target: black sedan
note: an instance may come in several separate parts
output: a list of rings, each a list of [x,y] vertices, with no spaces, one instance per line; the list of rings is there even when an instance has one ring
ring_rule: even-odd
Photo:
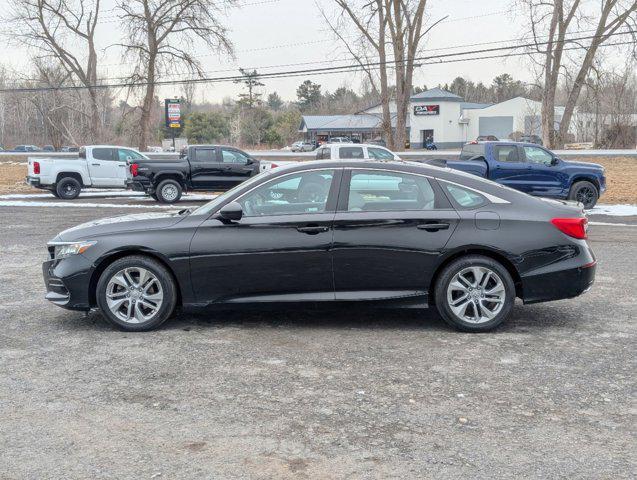
[[[435,305],[446,322],[465,331],[486,331],[499,325],[510,313],[516,296],[529,303],[573,297],[585,292],[593,283],[596,260],[586,241],[586,220],[580,207],[563,201],[543,200],[461,172],[408,162],[356,161],[316,161],[280,168],[258,175],[193,211],[136,215],[100,220],[66,230],[48,244],[50,258],[43,266],[48,300],[62,307],[75,310],[98,308],[111,323],[125,330],[138,331],[156,328],[169,318],[176,307],[187,308],[294,302],[367,302],[378,306],[421,307]]]

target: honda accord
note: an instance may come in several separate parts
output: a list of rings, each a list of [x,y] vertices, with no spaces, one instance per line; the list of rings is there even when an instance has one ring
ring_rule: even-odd
[[[365,302],[375,305],[403,307],[436,307],[445,321],[464,331],[485,331],[500,325],[511,312],[516,296],[526,304],[573,297],[585,292],[593,284],[596,260],[587,242],[587,222],[580,205],[562,201],[540,199],[462,172],[406,161],[307,161],[269,171],[252,178],[195,210],[125,216],[94,221],[63,231],[48,244],[49,259],[42,265],[48,300],[64,308],[84,311],[96,308],[114,325],[128,331],[150,330],[163,324],[177,308],[276,304]]]

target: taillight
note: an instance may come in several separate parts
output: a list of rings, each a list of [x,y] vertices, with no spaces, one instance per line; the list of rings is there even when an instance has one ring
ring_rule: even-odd
[[[587,232],[588,222],[587,218],[555,218],[550,221],[554,226],[567,235],[577,239],[587,239]]]
[[[132,176],[134,177],[138,175],[138,165],[134,163],[130,164],[130,171]]]
[[[34,161],[33,166],[33,170],[34,174],[40,174],[40,163],[36,161]]]

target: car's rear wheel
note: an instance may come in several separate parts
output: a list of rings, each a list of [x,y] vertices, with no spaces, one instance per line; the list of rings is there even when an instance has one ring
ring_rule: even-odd
[[[81,184],[76,178],[72,177],[64,177],[57,182],[56,189],[57,197],[66,200],[71,200],[76,198],[79,196],[81,189]]]
[[[586,181],[579,181],[572,186],[568,196],[569,200],[574,200],[583,204],[585,209],[590,209],[594,207],[599,197],[599,194],[597,189],[593,183]]]
[[[472,332],[479,332],[491,330],[501,324],[508,316],[513,306],[515,298],[515,286],[510,274],[505,267],[493,259],[482,255],[468,255],[454,261],[444,268],[437,280],[435,287],[435,304],[443,319],[449,324],[460,330]]]
[[[160,182],[155,193],[156,193],[158,200],[164,203],[174,203],[178,201],[181,197],[183,190],[181,184],[177,181],[173,179],[167,179]]]
[[[128,331],[145,331],[155,329],[167,320],[174,310],[177,298],[177,292],[175,283],[171,274],[162,264],[152,258],[135,255],[121,258],[115,261],[104,270],[97,284],[96,297],[99,308],[106,319],[111,323],[121,329]]]

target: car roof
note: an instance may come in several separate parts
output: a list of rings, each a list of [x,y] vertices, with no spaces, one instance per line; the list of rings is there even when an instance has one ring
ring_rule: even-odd
[[[521,142],[502,140],[497,141],[483,141],[469,142],[464,145],[463,144],[463,148],[468,145],[475,145],[477,144],[482,145],[493,144],[491,145],[503,144],[510,145],[512,144],[522,146],[529,146],[540,147],[542,146],[531,142]]]

